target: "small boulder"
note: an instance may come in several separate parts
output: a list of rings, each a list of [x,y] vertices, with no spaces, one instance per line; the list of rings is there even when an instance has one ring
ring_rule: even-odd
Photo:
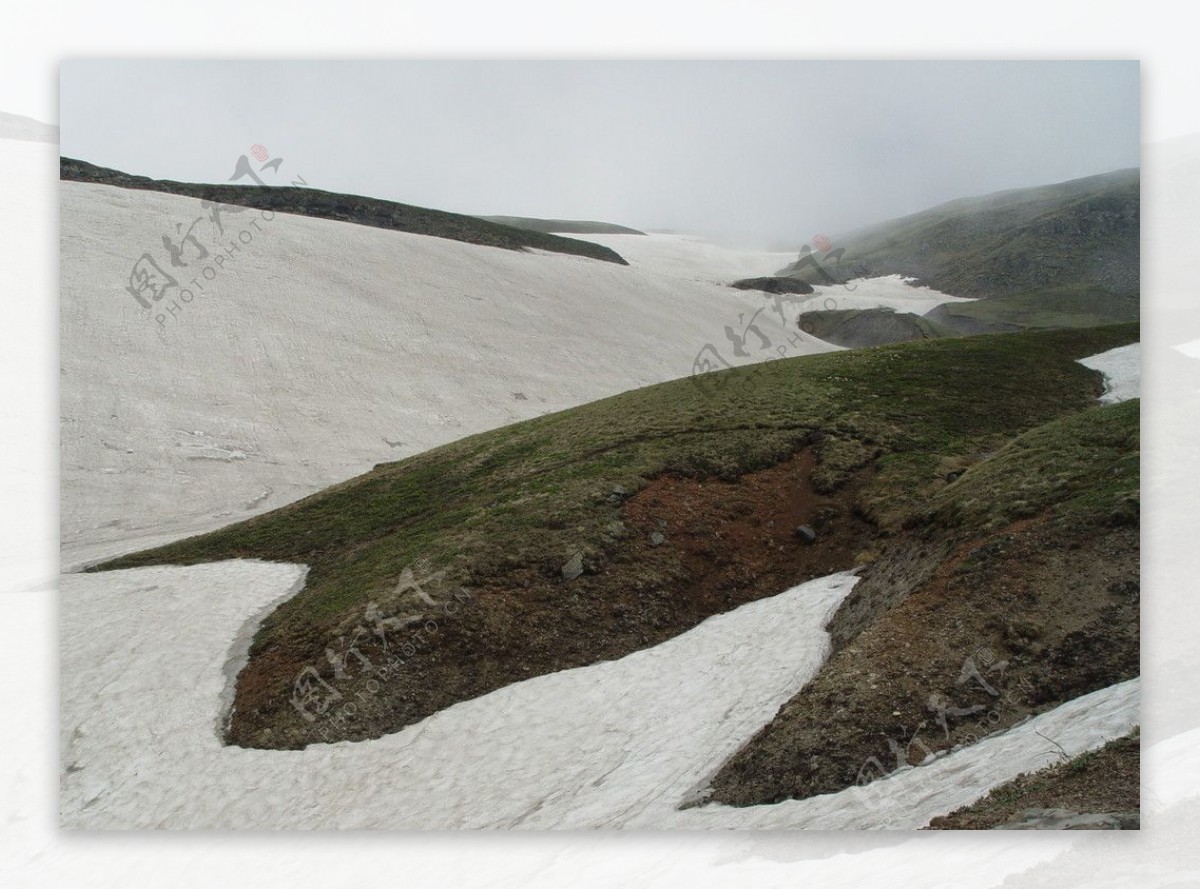
[[[660,532],[656,531],[650,534],[650,542],[652,546],[657,547],[661,545],[665,542],[665,536]]]
[[[561,572],[563,579],[568,581],[573,580],[578,577],[583,573],[583,558],[582,553],[577,551],[571,557],[561,568]]]
[[[794,533],[796,537],[806,544],[812,544],[816,542],[818,536],[812,527],[806,525],[802,525],[795,528]]]

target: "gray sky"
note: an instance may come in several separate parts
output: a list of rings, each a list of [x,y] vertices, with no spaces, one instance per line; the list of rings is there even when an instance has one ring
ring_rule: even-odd
[[[599,219],[644,228],[668,228],[763,244],[791,245],[967,195],[1068,179],[1139,164],[1139,67],[1137,62],[387,62],[75,61],[62,66],[60,118],[62,154],[138,174],[188,181],[225,181],[237,158],[257,142],[285,163],[260,175],[269,183],[301,176],[312,186],[467,213]]]

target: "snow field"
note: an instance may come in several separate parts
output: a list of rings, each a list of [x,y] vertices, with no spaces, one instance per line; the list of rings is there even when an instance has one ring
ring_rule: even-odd
[[[828,651],[825,623],[857,579],[847,572],[818,579],[710,619],[675,639],[614,661],[538,677],[453,706],[395,734],[368,742],[313,745],[302,751],[254,750],[222,746],[219,735],[239,659],[264,612],[295,591],[304,578],[304,567],[243,561],[188,567],[166,567],[63,577],[63,597],[73,605],[62,613],[62,824],[66,827],[116,828],[913,828],[972,800],[1019,772],[1047,765],[1057,757],[1038,730],[1074,754],[1128,731],[1138,721],[1137,680],[1092,694],[976,745],[862,789],[770,806],[678,808],[818,670]]]

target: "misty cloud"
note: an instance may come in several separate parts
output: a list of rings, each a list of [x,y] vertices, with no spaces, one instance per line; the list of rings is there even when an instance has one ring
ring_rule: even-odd
[[[61,69],[62,154],[156,178],[214,182],[227,180],[237,157],[259,142],[284,161],[283,174],[302,177],[313,187],[368,195],[466,213],[597,219],[652,229],[666,228],[780,246],[914,211],[957,197],[1074,178],[1139,164],[1139,67],[1137,62],[260,62],[70,61]]]

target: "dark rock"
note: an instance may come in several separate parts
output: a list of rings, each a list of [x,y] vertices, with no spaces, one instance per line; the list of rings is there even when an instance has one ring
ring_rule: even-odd
[[[794,532],[795,536],[803,542],[807,544],[815,543],[818,537],[817,534],[812,527],[805,525],[797,526]]]
[[[772,294],[812,294],[815,290],[809,283],[797,278],[782,276],[769,276],[756,278],[744,279],[733,282],[731,286],[737,289],[746,290],[757,290]]]

